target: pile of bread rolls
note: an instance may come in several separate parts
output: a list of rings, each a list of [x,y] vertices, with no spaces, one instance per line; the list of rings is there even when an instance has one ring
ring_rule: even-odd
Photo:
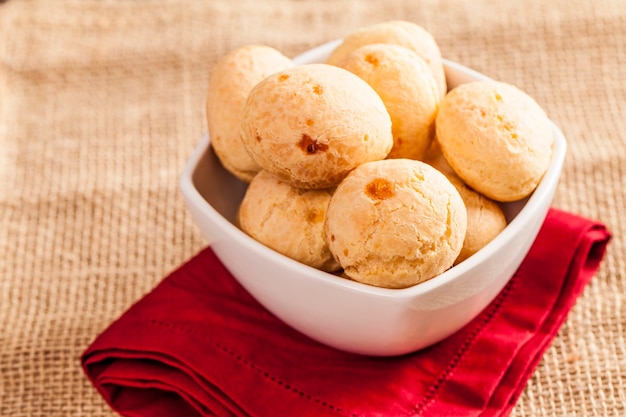
[[[325,63],[298,65],[269,46],[253,45],[238,48],[222,58],[210,73],[206,112],[212,148],[226,170],[249,184],[239,210],[238,224],[247,234],[265,245],[306,265],[363,283],[386,288],[405,288],[429,280],[477,252],[506,227],[506,220],[499,204],[525,198],[535,189],[549,166],[553,143],[552,129],[545,113],[531,97],[510,84],[493,81],[476,81],[448,90],[439,47],[430,33],[416,23],[394,20],[362,28],[346,36]]]

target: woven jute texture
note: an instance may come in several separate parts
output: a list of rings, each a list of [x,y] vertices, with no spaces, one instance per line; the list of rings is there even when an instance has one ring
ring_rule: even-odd
[[[514,410],[513,416],[626,416],[626,257],[624,221],[626,178],[626,3],[622,0],[569,0],[501,2],[489,0],[290,1],[286,0],[140,1],[47,1],[11,0],[0,3],[0,416],[114,416],[79,368],[79,355],[94,338],[135,301],[152,289],[166,274],[206,245],[183,205],[177,182],[184,163],[206,128],[204,105],[208,73],[218,58],[235,47],[251,43],[271,45],[291,57],[315,45],[342,36],[359,27],[390,19],[412,20],[431,31],[444,55],[497,79],[517,85],[536,99],[564,132],[570,145],[554,206],[605,222],[615,235],[601,269],[581,297],[527,385]]]

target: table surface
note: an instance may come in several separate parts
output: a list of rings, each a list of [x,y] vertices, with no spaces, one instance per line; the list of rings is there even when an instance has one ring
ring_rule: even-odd
[[[565,133],[569,146],[563,174],[553,206],[605,222],[615,235],[601,269],[581,297],[527,385],[514,410],[513,416],[626,416],[626,252],[623,241],[626,177],[626,80],[626,4],[621,0],[567,0],[511,2],[447,0],[332,1],[328,0],[214,1],[208,2],[153,0],[141,2],[88,0],[45,2],[9,0],[0,4],[0,294],[0,415],[22,416],[113,415],[79,369],[79,355],[100,331],[177,266],[206,245],[187,213],[176,184],[185,160],[206,129],[204,105],[209,70],[221,56],[238,46],[254,43],[272,46],[291,56],[372,23],[397,19],[414,21],[430,31],[438,42],[443,56],[515,85],[533,96]]]

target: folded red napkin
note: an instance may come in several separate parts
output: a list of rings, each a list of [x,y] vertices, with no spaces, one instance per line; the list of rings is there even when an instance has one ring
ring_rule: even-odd
[[[583,289],[597,270],[611,235],[602,224],[565,212],[552,209],[527,257],[515,275],[495,300],[472,322],[442,342],[412,354],[390,358],[370,357],[343,352],[320,344],[290,328],[258,304],[236,281],[208,247],[165,279],[149,294],[135,304],[95,340],[82,356],[83,367],[88,377],[113,409],[125,416],[300,416],[393,416],[501,416],[509,413],[531,374]]]

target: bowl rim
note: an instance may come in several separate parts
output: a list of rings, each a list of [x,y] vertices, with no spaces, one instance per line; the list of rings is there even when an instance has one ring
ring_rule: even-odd
[[[265,257],[270,257],[292,270],[296,269],[308,276],[322,281],[329,285],[343,287],[349,290],[389,298],[409,299],[434,291],[475,268],[497,252],[497,248],[506,244],[517,237],[524,227],[533,219],[534,213],[545,204],[545,199],[552,196],[550,190],[556,188],[565,159],[567,144],[562,132],[554,122],[550,120],[554,138],[554,143],[550,163],[540,182],[519,212],[495,238],[469,258],[427,281],[409,287],[397,289],[378,287],[336,276],[301,263],[269,248],[252,238],[228,220],[211,205],[200,193],[194,183],[194,172],[206,152],[211,152],[209,134],[205,133],[190,155],[179,178],[179,187],[185,198],[189,199],[197,208],[209,213],[218,222],[221,229],[237,238],[250,249],[259,252]],[[333,49],[342,40],[335,40],[316,47],[294,58],[297,65],[301,65]],[[445,68],[460,71],[474,79],[490,79],[484,75],[453,61],[442,59]]]

